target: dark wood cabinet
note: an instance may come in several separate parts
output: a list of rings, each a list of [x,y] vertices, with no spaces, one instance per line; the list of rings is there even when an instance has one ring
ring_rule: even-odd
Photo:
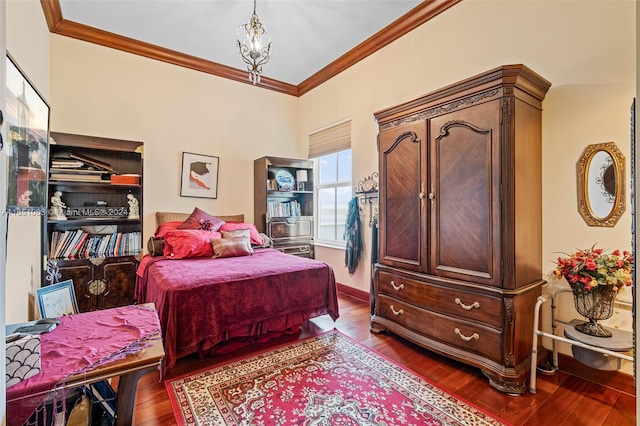
[[[134,304],[135,275],[139,262],[139,258],[134,256],[63,260],[57,260],[60,276],[60,281],[73,280],[79,312],[85,312]]]
[[[79,311],[84,312],[133,304],[136,274],[140,259],[142,244],[142,204],[143,142],[51,132],[52,141],[50,148],[48,190],[48,203],[56,191],[60,192],[65,205],[63,218],[52,216],[53,206],[49,205],[49,215],[43,218],[42,233],[43,271],[43,286],[56,281],[73,280]],[[108,169],[91,167],[86,163],[79,167],[59,166],[59,163],[71,162],[79,157],[97,161]],[[60,242],[75,235],[79,236],[77,241],[70,240],[70,245],[75,246],[75,250],[65,252],[57,250]],[[131,215],[131,195],[137,202],[138,215]],[[56,279],[52,271],[59,272]]]
[[[427,348],[480,368],[495,388],[508,393],[521,393],[525,391],[532,342],[534,306],[542,285],[541,105],[550,83],[522,64],[500,67],[375,114],[379,125],[380,219],[379,259],[374,272],[371,329],[376,332],[389,330]]]

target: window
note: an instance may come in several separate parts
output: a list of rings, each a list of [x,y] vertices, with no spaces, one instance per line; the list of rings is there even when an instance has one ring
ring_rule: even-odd
[[[316,205],[315,224],[315,243],[341,247],[345,247],[344,233],[349,201],[352,197],[352,163],[351,140],[351,120],[348,118],[331,124],[309,134],[309,158],[315,158],[314,176]]]
[[[345,225],[348,209],[348,204],[352,197],[352,154],[351,149],[341,151],[321,156],[315,159],[316,180],[317,201],[316,230],[316,243],[344,247],[344,237]]]

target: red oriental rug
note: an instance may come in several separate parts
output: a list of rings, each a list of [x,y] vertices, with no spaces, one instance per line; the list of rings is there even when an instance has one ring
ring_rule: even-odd
[[[273,349],[263,353],[174,379],[165,382],[176,418],[179,425],[328,425],[352,426],[359,425],[457,425],[501,425],[506,424],[475,407],[444,391],[428,381],[378,353],[335,330],[317,336]]]

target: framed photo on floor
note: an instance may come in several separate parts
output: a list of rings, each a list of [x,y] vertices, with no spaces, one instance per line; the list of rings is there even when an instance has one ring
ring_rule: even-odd
[[[46,286],[36,290],[40,314],[42,318],[55,318],[67,315],[75,314],[79,312],[72,280],[67,280],[59,283]]]
[[[219,158],[214,156],[203,155],[185,152],[183,152],[182,159],[181,186],[181,190],[180,195],[184,197],[217,198],[217,188],[218,178]]]

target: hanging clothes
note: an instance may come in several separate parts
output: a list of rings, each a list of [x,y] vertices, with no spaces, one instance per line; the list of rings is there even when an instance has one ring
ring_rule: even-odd
[[[347,267],[350,274],[355,273],[363,250],[363,244],[361,232],[361,223],[359,213],[360,213],[358,197],[354,197],[348,204],[348,211],[345,226],[345,234],[344,234],[346,242],[345,259],[345,266]]]

